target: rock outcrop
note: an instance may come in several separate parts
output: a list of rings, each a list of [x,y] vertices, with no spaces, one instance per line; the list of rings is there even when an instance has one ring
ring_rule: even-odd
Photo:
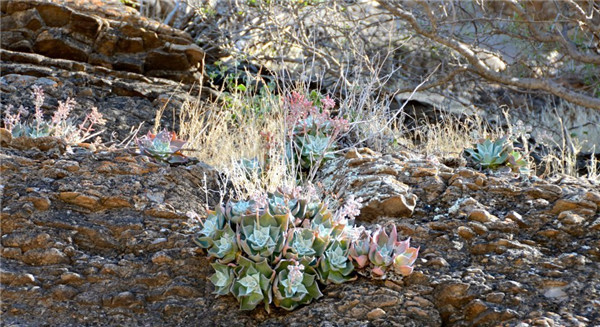
[[[201,48],[194,44],[190,36],[185,33],[141,16],[131,8],[127,7],[117,0],[109,1],[87,1],[77,0],[53,2],[35,0],[1,1],[2,19],[1,44],[3,49],[20,52],[35,53],[51,58],[64,59],[120,71],[130,72],[151,77],[159,77],[192,83],[200,79],[201,65],[204,55]]]

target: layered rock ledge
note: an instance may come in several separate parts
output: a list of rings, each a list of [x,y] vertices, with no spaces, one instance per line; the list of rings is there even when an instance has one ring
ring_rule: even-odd
[[[18,149],[5,142],[1,150],[2,198],[1,249],[2,317],[8,325],[172,325],[310,325],[485,326],[528,324],[535,325],[589,325],[599,321],[600,221],[597,214],[600,197],[599,186],[568,178],[551,182],[533,179],[514,179],[513,175],[491,176],[465,168],[450,168],[431,160],[385,156],[366,150],[357,151],[368,162],[376,162],[381,169],[366,172],[372,181],[402,183],[412,195],[416,205],[411,215],[370,214],[359,224],[396,223],[403,238],[411,236],[411,243],[422,247],[413,275],[400,281],[377,281],[364,279],[340,285],[330,285],[323,289],[324,297],[293,312],[275,310],[268,315],[263,309],[246,312],[231,309],[238,307],[235,299],[229,296],[216,298],[208,278],[212,273],[204,252],[192,242],[186,210],[200,211],[207,205],[214,205],[219,199],[218,172],[202,163],[176,167],[157,164],[124,151],[101,151],[94,153],[75,147],[71,154],[59,146],[32,145]],[[337,178],[351,179],[357,158],[342,158],[330,165],[342,168],[323,180],[324,185]]]

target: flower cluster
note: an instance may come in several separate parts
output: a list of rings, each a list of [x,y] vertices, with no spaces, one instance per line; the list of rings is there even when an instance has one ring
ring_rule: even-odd
[[[60,138],[69,144],[75,144],[83,142],[99,134],[99,132],[94,133],[94,125],[104,125],[106,122],[96,108],[92,107],[91,112],[86,115],[82,123],[77,126],[69,116],[76,104],[74,99],[68,98],[64,101],[59,101],[59,106],[49,121],[45,120],[42,108],[45,98],[44,91],[40,86],[34,85],[32,88],[32,98],[34,105],[33,121],[25,122],[21,122],[21,116],[25,115],[29,112],[21,105],[15,112],[13,105],[8,105],[3,121],[6,129],[9,130],[14,137],[19,137],[23,136],[27,137],[36,138],[50,136]]]
[[[209,257],[216,259],[212,266],[215,272],[210,278],[218,295],[232,294],[239,300],[241,310],[252,310],[262,302],[268,312],[270,303],[289,311],[323,296],[318,284],[341,283],[355,279],[354,269],[372,267],[373,276],[384,278],[387,271],[405,275],[410,274],[419,249],[409,247],[409,240],[398,242],[395,226],[389,235],[380,227],[372,234],[363,227],[357,227],[351,223],[354,217],[359,214],[360,202],[352,198],[334,216],[324,204],[311,198],[301,197],[296,189],[286,193],[281,189],[275,193],[257,194],[246,201],[229,201],[224,205],[220,205],[205,218],[195,240],[198,245],[206,249]]]

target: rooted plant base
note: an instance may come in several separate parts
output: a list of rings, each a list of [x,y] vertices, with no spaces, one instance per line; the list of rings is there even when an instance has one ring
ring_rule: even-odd
[[[3,146],[1,154],[3,186],[2,239],[2,315],[5,323],[20,325],[195,325],[328,325],[358,326],[366,324],[408,326],[452,326],[514,324],[518,322],[539,323],[545,320],[561,325],[590,324],[598,320],[600,246],[597,236],[600,229],[597,210],[600,200],[600,188],[578,180],[564,179],[553,184],[545,181],[519,182],[511,180],[512,176],[492,177],[464,168],[453,170],[435,163],[426,164],[421,160],[398,161],[369,152],[370,161],[399,172],[397,180],[409,186],[418,195],[417,206],[411,217],[399,218],[380,216],[375,222],[397,224],[402,237],[410,236],[412,243],[422,248],[412,275],[399,281],[380,281],[363,278],[340,285],[329,285],[322,290],[324,297],[290,312],[275,308],[269,315],[261,308],[251,311],[231,310],[239,305],[233,296],[214,297],[214,287],[208,279],[212,271],[205,254],[192,240],[184,213],[191,208],[199,212],[205,204],[204,175],[209,189],[216,189],[216,171],[202,164],[174,167],[159,165],[123,152],[110,153],[79,151],[53,159],[36,148],[21,150]],[[440,196],[427,201],[423,195],[433,179],[439,181]],[[351,159],[341,159],[336,165],[343,168]],[[344,176],[345,169],[338,169],[334,176]],[[212,207],[218,199],[209,197]]]

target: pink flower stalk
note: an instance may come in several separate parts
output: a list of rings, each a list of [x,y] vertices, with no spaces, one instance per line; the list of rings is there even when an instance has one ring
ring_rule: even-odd
[[[37,85],[33,85],[32,88],[32,99],[34,100],[35,112],[35,119],[40,122],[43,118],[43,115],[41,111],[41,108],[43,104],[45,96],[42,87]]]
[[[292,259],[294,263],[294,265],[290,265],[286,268],[290,271],[289,274],[289,287],[291,287],[296,284],[299,280],[302,280],[303,276],[303,275],[302,271],[306,268],[304,266],[297,261]],[[290,288],[290,292],[291,294],[291,290]]]
[[[12,112],[14,108],[12,104],[10,104],[6,106],[5,116],[3,119],[5,126],[9,131],[12,131],[13,127],[18,123],[20,122],[21,110],[20,110],[22,107],[13,114]]]
[[[76,101],[72,98],[67,98],[67,100],[63,102],[64,101],[58,101],[59,105],[52,118],[52,123],[55,124],[59,124],[66,121],[70,113],[76,104]]]

